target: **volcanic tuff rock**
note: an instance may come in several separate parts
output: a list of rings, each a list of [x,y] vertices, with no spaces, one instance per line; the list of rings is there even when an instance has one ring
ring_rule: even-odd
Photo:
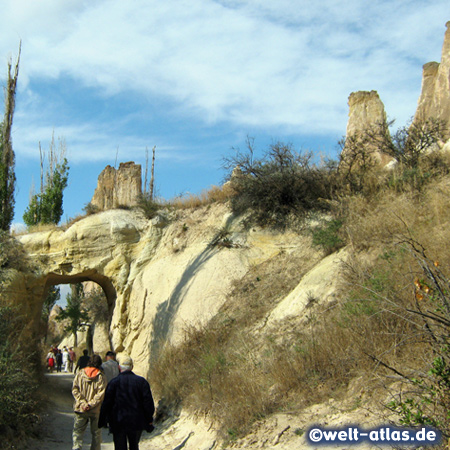
[[[349,110],[349,116],[346,133],[346,145],[343,150],[342,154],[343,158],[354,150],[350,147],[355,146],[354,141],[360,142],[356,147],[364,148],[366,152],[371,154],[373,158],[383,166],[391,162],[393,158],[379,151],[377,144],[372,145],[365,139],[368,132],[376,133],[380,130],[386,131],[386,127],[387,119],[384,105],[376,91],[360,91],[351,93],[348,100]],[[347,145],[354,140],[352,145]]]
[[[109,165],[102,171],[98,178],[98,183],[92,199],[91,204],[99,210],[106,210],[116,208],[120,206],[136,206],[142,193],[141,166],[132,162],[120,163],[118,170]]]
[[[346,135],[349,136],[366,131],[370,127],[386,122],[386,115],[384,106],[377,92],[373,90],[371,91],[360,91],[351,93],[348,100],[349,110],[349,117],[347,125]]]
[[[245,230],[239,219],[232,216],[227,206],[218,204],[198,210],[178,212],[178,217],[169,217],[167,221],[147,220],[139,211],[111,210],[89,216],[77,222],[66,230],[60,229],[29,234],[17,237],[35,263],[37,269],[21,282],[30,316],[38,322],[46,289],[54,284],[93,281],[100,285],[106,294],[110,314],[109,337],[111,346],[118,352],[126,351],[132,356],[140,373],[146,375],[152,358],[166,342],[178,342],[186,325],[201,325],[210,320],[224,303],[234,281],[241,279],[251,267],[262,263],[283,252],[301,254],[306,268],[320,260],[320,252],[312,248],[310,236],[300,236],[295,233],[275,233],[257,229]],[[223,235],[225,229],[227,234],[227,243],[232,242],[233,247],[221,246],[217,236]],[[281,319],[290,312],[284,314],[281,305],[277,315]],[[306,291],[312,290],[307,286],[303,286]],[[97,346],[98,351],[106,350]]]
[[[436,118],[444,121],[450,131],[450,21],[446,25],[447,28],[442,49],[441,62],[429,62],[423,66],[422,88],[414,121],[422,121],[429,118]]]

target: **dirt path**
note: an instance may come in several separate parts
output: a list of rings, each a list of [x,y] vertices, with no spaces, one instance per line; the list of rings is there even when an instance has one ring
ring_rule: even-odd
[[[60,450],[72,450],[72,431],[74,418],[73,407],[73,398],[71,393],[71,389],[73,380],[73,374],[67,373],[54,373],[45,375],[46,380],[40,389],[48,400],[48,408],[44,413],[42,419],[42,424],[39,438],[28,441],[25,445],[24,450],[46,450],[53,448]],[[113,450],[112,436],[108,434],[107,430],[103,428],[103,437],[102,450]],[[83,450],[89,449],[91,438],[88,425],[85,435],[83,446]]]
[[[73,404],[73,399],[71,391],[74,375],[70,373],[54,373],[45,375],[45,380],[40,389],[41,393],[47,401],[47,408],[42,414],[42,423],[39,432],[39,437],[28,441],[19,447],[22,450],[47,450],[51,449],[64,450],[72,450],[72,432],[74,419]],[[161,434],[155,432],[150,435],[144,432],[139,446],[143,450],[157,450],[161,447],[155,447],[152,438],[157,434]],[[107,429],[102,429],[102,450],[114,450],[114,446],[112,438]],[[84,435],[83,450],[89,450],[91,441],[90,431],[88,426]],[[171,443],[164,442],[163,449],[172,448]]]

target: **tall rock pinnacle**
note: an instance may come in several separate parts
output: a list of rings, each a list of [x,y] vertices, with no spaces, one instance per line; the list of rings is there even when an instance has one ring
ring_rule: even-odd
[[[446,124],[450,131],[450,20],[446,25],[447,29],[445,34],[440,63],[434,62],[429,62],[423,66],[422,88],[416,113],[414,117],[414,122],[426,120],[431,118],[440,119]]]

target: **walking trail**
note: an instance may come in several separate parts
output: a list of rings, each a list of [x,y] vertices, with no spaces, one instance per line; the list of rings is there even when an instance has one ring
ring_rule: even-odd
[[[41,391],[47,401],[47,406],[42,415],[42,424],[38,438],[28,441],[25,445],[24,450],[46,450],[53,448],[60,450],[72,450],[72,431],[74,419],[73,406],[73,398],[71,393],[71,389],[74,376],[70,373],[54,373],[45,375],[45,381],[41,387]],[[114,446],[112,438],[107,429],[102,429],[102,450],[114,450]],[[91,441],[90,429],[88,425],[84,437],[83,450],[89,450]]]

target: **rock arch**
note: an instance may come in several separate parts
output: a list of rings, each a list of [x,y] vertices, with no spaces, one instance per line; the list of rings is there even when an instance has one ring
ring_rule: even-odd
[[[51,286],[61,284],[72,284],[90,281],[94,282],[100,286],[105,294],[107,301],[109,311],[112,312],[117,296],[116,290],[113,284],[109,278],[93,270],[87,270],[83,272],[71,275],[61,274],[50,272],[45,277],[45,291],[46,293]]]
[[[137,247],[141,244],[141,235],[149,224],[140,214],[130,211],[112,210],[84,218],[66,229],[55,229],[22,235],[17,238],[22,245],[33,269],[21,275],[20,280],[11,291],[16,293],[17,300],[23,304],[25,314],[30,318],[30,329],[33,334],[38,334],[40,327],[40,317],[44,300],[49,289],[54,285],[92,281],[101,287],[107,299],[110,322],[114,313],[118,302],[123,306],[118,309],[123,310],[127,299],[126,292],[130,290],[130,266]],[[116,348],[121,346],[123,333],[119,321],[110,332],[110,339]]]

